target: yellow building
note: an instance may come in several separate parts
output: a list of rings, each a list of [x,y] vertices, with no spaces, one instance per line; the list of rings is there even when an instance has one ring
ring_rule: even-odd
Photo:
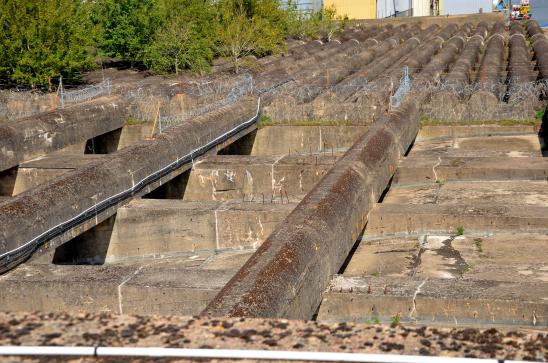
[[[376,0],[323,0],[324,7],[327,7],[333,5],[335,6],[338,15],[346,15],[350,18],[355,19],[376,19]]]

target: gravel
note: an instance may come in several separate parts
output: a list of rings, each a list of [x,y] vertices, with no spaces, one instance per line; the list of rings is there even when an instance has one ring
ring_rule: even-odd
[[[283,350],[426,355],[548,361],[548,334],[546,330],[509,330],[404,326],[392,327],[385,325],[342,323],[325,323],[314,321],[300,321],[253,319],[219,319],[200,317],[160,316],[134,316],[103,313],[99,314],[27,313],[0,313],[0,345],[50,345],[83,346],[205,348]],[[101,359],[102,362],[129,361],[126,359]],[[72,361],[87,362],[87,359],[72,358]],[[26,361],[45,360],[29,357]],[[56,358],[45,361],[60,361]]]

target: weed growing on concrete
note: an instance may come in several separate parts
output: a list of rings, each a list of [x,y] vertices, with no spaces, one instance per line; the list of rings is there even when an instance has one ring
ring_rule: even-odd
[[[535,116],[537,120],[543,120],[544,116],[545,110],[541,110],[536,112],[536,116]]]
[[[263,115],[261,115],[259,121],[259,126],[267,126],[271,124],[272,124],[272,120],[269,116]]]
[[[126,125],[141,125],[146,123],[147,122],[146,120],[131,116],[126,120],[125,126]]]
[[[391,327],[394,328],[400,325],[401,321],[401,318],[399,313],[392,317],[391,322]]]
[[[381,324],[380,319],[377,317],[375,317],[374,322],[373,320],[374,324],[379,325]]]
[[[463,226],[460,226],[456,228],[456,235],[458,236],[462,236],[464,234],[464,230],[465,231]]]
[[[475,238],[474,241],[476,248],[479,253],[482,253],[483,251],[483,240],[480,238]]]

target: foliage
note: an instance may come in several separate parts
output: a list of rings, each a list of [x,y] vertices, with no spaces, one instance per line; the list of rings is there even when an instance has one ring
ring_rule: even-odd
[[[284,44],[283,23],[279,22],[281,15],[277,2],[272,0],[258,0],[254,1],[238,0],[225,0],[220,3],[219,17],[220,29],[218,34],[219,48],[220,54],[230,59],[234,67],[235,72],[238,73],[241,65],[241,59],[251,55],[258,56],[262,56],[279,52],[282,48]]]
[[[476,238],[475,240],[474,238],[474,243],[478,252],[481,253],[483,252],[483,240],[480,238]]]
[[[202,72],[208,70],[215,53],[216,15],[213,6],[206,1],[200,0],[193,0],[177,1],[169,0],[164,2],[163,7],[166,23],[157,29],[151,42],[145,47],[143,61],[151,69],[161,74],[174,73],[178,74],[181,69],[186,68],[193,71]]]
[[[69,0],[2,0],[0,4],[0,21],[3,26],[3,32],[0,42],[0,77],[4,77],[16,82],[34,85],[47,85],[50,77],[63,76],[68,79],[77,76],[80,71],[90,69],[93,65],[93,57],[91,49],[93,29],[89,19],[90,5],[84,2]]]
[[[459,226],[458,228],[457,226],[456,232],[455,230],[457,236],[461,236],[464,235],[464,231],[465,231],[463,226]]]
[[[401,317],[399,313],[395,315],[394,315],[391,320],[391,327],[394,328],[400,325],[401,323]]]
[[[157,0],[99,0],[94,3],[91,19],[98,30],[96,39],[96,43],[102,54],[107,56],[121,58],[133,64],[141,60],[143,55],[143,51],[153,35],[161,20],[157,7]]]
[[[207,71],[215,55],[227,57],[233,62],[235,72],[239,72],[242,66],[251,67],[250,63],[254,58],[278,53],[284,49],[288,37],[330,39],[345,26],[344,18],[337,15],[334,7],[328,7],[318,13],[304,14],[298,10],[296,3],[291,1],[283,8],[278,0],[100,0],[86,1],[64,0],[2,0],[0,4],[0,20],[3,26],[3,35],[0,41],[0,77],[19,83],[41,86],[47,85],[49,79],[62,76],[70,83],[84,71],[91,69],[100,58],[109,57],[134,65],[143,65],[159,74],[178,73],[183,69],[199,72]]]

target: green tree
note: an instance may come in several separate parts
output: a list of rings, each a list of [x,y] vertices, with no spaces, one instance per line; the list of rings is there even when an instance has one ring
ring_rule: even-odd
[[[243,58],[251,55],[260,56],[279,52],[285,44],[285,35],[282,28],[275,21],[277,14],[273,17],[269,13],[269,9],[272,10],[271,6],[266,5],[267,1],[263,1],[259,3],[249,3],[242,0],[227,0],[221,3],[220,20],[220,24],[218,37],[220,54],[230,59],[234,67],[235,73],[239,72]]]
[[[132,64],[139,62],[143,59],[144,49],[149,43],[157,27],[163,22],[157,10],[157,0],[98,0],[94,2],[92,17],[93,22],[98,29],[96,41],[98,47],[103,55],[119,58],[128,61]]]
[[[215,7],[203,0],[165,0],[159,4],[158,10],[167,21],[155,31],[152,41],[145,47],[144,63],[153,70],[161,74],[174,72],[178,74],[182,67],[201,72],[208,70],[215,53],[215,38],[217,30],[217,23]]]
[[[92,41],[93,28],[90,21],[89,4],[78,1],[68,0],[3,0],[0,4],[0,21],[3,26],[3,33],[0,39],[0,77],[6,77],[18,83],[30,84],[34,86],[47,84],[50,77],[64,76],[66,78],[76,78],[81,71],[89,69],[93,66]]]

